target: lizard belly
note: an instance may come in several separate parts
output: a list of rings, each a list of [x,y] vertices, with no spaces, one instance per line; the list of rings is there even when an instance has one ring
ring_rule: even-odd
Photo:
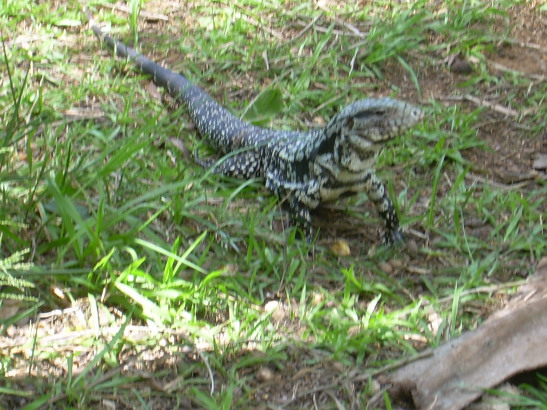
[[[368,191],[370,189],[371,181],[371,177],[373,174],[372,170],[368,170],[357,174],[345,175],[339,179],[334,184],[327,180],[320,186],[320,191],[321,201],[332,201],[346,195]]]
[[[346,188],[334,188],[330,187],[328,188],[322,187],[320,190],[321,200],[322,202],[333,201],[339,198],[348,191]]]
[[[370,190],[371,180],[374,173],[372,166],[375,161],[371,160],[367,163],[362,165],[362,169],[356,171],[348,169],[337,164],[327,156],[317,159],[314,168],[315,175],[319,176],[320,185],[319,189],[320,195],[322,201],[331,201],[347,194],[358,193]]]

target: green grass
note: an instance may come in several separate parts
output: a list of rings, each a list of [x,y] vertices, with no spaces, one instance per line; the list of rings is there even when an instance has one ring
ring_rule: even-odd
[[[330,206],[327,217],[316,216],[322,233],[313,245],[297,240],[278,201],[262,188],[261,180],[240,181],[219,177],[192,163],[194,148],[204,157],[212,152],[196,134],[184,108],[148,92],[149,80],[102,48],[87,27],[79,3],[71,0],[54,6],[16,0],[0,7],[0,22],[4,44],[0,88],[0,187],[0,275],[3,297],[22,300],[18,316],[0,320],[3,337],[19,319],[35,319],[35,314],[69,306],[78,301],[86,306],[85,324],[71,319],[50,324],[66,333],[66,340],[53,344],[40,333],[21,342],[24,349],[0,352],[1,402],[4,406],[19,395],[31,409],[41,405],[91,407],[114,397],[142,408],[155,403],[213,408],[249,407],[273,397],[255,377],[263,367],[285,376],[277,385],[282,386],[302,369],[310,368],[316,384],[302,387],[299,394],[335,380],[342,399],[363,405],[375,394],[368,379],[381,369],[474,328],[495,305],[493,295],[509,293],[546,253],[545,216],[547,187],[544,178],[521,185],[495,183],[493,174],[473,157],[495,158],[500,129],[510,129],[518,143],[533,145],[547,128],[546,84],[515,73],[500,74],[489,69],[486,63],[499,44],[513,39],[510,7],[523,7],[516,1],[447,1],[437,10],[428,1],[405,5],[377,1],[360,8],[348,1],[320,11],[312,2],[200,2],[172,13],[168,24],[146,21],[147,2],[132,1],[126,14],[92,2],[89,12],[115,35],[173,69],[186,74],[234,112],[255,123],[280,129],[306,128],[322,124],[347,102],[371,95],[387,95],[420,102],[428,114],[424,122],[389,145],[379,158],[379,171],[388,186],[415,252],[384,248],[376,231],[379,220],[363,194]],[[496,94],[498,103],[522,112],[518,119],[497,117],[485,108],[443,99],[430,86],[451,75],[439,62],[454,52],[477,63],[473,74],[456,78],[450,92],[479,96]],[[338,235],[350,245],[352,255],[340,256],[330,250],[333,217],[340,221]],[[343,373],[361,369],[355,392],[345,391]],[[38,372],[42,363],[54,363],[60,374]],[[311,405],[313,393],[295,396],[295,404]],[[17,391],[23,381],[35,389],[32,398]],[[530,399],[545,404],[545,396],[529,389]],[[151,373],[145,376],[132,361],[138,358]],[[277,312],[269,310],[271,300],[280,304]],[[490,124],[507,122],[489,133]]]

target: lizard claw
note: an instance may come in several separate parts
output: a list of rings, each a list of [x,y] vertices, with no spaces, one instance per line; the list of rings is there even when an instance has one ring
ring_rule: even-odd
[[[404,237],[401,231],[397,229],[391,231],[384,234],[383,243],[385,245],[391,246],[394,245],[402,244],[404,241]]]

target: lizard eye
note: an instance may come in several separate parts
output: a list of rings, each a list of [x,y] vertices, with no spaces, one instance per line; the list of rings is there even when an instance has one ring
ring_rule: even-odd
[[[418,119],[422,117],[423,116],[423,112],[422,110],[418,108],[414,108],[411,112],[411,113],[413,117]]]

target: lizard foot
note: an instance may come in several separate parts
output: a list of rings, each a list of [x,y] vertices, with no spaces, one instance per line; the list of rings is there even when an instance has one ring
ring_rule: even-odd
[[[392,231],[384,233],[383,244],[386,245],[391,246],[395,245],[399,245],[404,243],[404,237],[401,231],[397,229]]]

